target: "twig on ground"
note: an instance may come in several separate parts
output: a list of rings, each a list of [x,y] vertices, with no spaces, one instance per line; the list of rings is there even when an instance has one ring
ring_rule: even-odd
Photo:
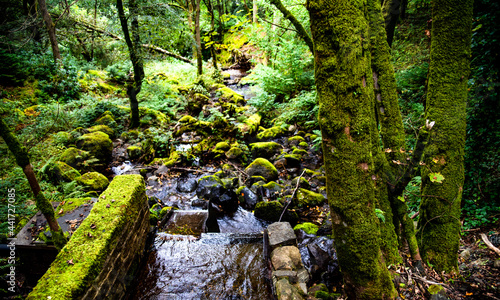
[[[284,208],[282,212],[278,221],[279,222],[281,222],[281,220],[290,203],[292,202],[297,190],[298,190],[300,184],[300,180],[304,173],[305,173],[305,169],[304,169],[299,177],[295,188],[292,194],[290,199],[287,204]]]

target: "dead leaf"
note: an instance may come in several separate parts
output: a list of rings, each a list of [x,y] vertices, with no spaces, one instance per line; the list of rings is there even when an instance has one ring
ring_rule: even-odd
[[[71,259],[67,261],[67,264],[70,265],[74,265],[73,259]]]

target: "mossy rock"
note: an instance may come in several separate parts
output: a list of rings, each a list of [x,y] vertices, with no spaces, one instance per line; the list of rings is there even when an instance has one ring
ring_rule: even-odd
[[[49,164],[43,168],[45,175],[53,182],[57,183],[62,181],[71,182],[82,175],[75,169],[69,165],[64,162],[58,161]]]
[[[143,136],[143,133],[140,131],[133,129],[130,130],[121,134],[121,138],[125,140],[135,140]]]
[[[244,153],[242,149],[238,147],[232,147],[232,148],[225,153],[225,154],[227,158],[232,160],[237,159],[243,156]]]
[[[113,137],[115,132],[113,132],[115,131],[108,126],[106,125],[96,125],[86,129],[91,133],[98,131],[105,133],[110,137]]]
[[[86,160],[90,158],[91,154],[87,151],[81,150],[74,147],[70,147],[65,150],[59,157],[59,161],[63,162],[69,165],[74,168],[76,168],[80,167],[82,163]]]
[[[313,192],[309,190],[303,189],[305,188],[301,188],[296,192],[296,197],[293,201],[294,208],[295,207],[303,208],[308,207],[312,207],[317,206],[323,204],[326,199],[325,198],[322,194]]]
[[[138,146],[131,146],[127,147],[127,153],[130,159],[135,159],[139,158],[143,154],[143,150],[142,147]]]
[[[279,220],[284,208],[282,203],[278,201],[261,201],[256,204],[254,212],[255,217],[266,221],[275,222]],[[299,218],[296,212],[291,211],[287,210],[283,216],[282,221],[287,221],[292,224],[296,224]]]
[[[221,94],[221,98],[238,105],[244,105],[245,103],[244,97],[227,87],[222,87],[215,91]]]
[[[170,123],[170,119],[163,113],[159,111],[152,109],[144,107],[139,107],[139,113],[141,121],[140,120],[141,124],[153,125],[157,125],[158,127],[162,127],[166,126]]]
[[[109,180],[103,175],[101,173],[95,172],[89,172],[84,174],[76,180],[83,185],[93,190],[98,191],[104,190],[109,184]]]
[[[177,151],[172,151],[170,154],[169,158],[154,158],[152,162],[147,165],[151,166],[158,165],[163,165],[167,167],[169,167],[173,166],[182,162],[182,155]]]
[[[282,148],[281,145],[275,142],[258,142],[250,144],[251,151],[254,157],[258,158],[259,157],[271,157],[274,155],[279,153]]]
[[[219,151],[227,151],[232,147],[228,144],[230,143],[224,142],[218,142],[215,146],[214,150]]]
[[[250,176],[255,176],[255,175],[264,177],[267,181],[273,181],[278,179],[278,172],[274,165],[264,158],[256,158],[245,170],[245,172]]]
[[[308,154],[308,152],[306,150],[302,149],[295,148],[292,152],[292,155],[297,155],[303,157],[303,156],[307,156]]]
[[[307,179],[303,178],[305,177],[300,177],[299,187],[306,189],[308,189],[310,188],[310,184]],[[299,181],[299,177],[297,177],[293,179],[291,183],[292,186],[295,187],[297,186],[297,182]]]
[[[109,159],[111,155],[113,148],[113,144],[111,140],[108,135],[100,131],[96,131],[96,132],[85,134],[78,138],[76,144],[77,148],[87,151],[93,156],[97,158],[105,161]]]
[[[302,136],[298,135],[294,136],[288,138],[288,143],[291,145],[295,146],[299,144],[301,142],[305,142],[305,140]]]
[[[307,233],[308,234],[312,234],[316,235],[317,232],[319,228],[319,226],[313,223],[307,222],[299,224],[297,224],[294,228],[294,230],[298,230],[300,229]]]
[[[261,141],[266,140],[274,139],[280,136],[284,133],[284,131],[281,127],[277,126],[272,127],[267,129],[264,129],[260,132],[257,135],[257,139]]]
[[[310,145],[306,142],[301,142],[298,144],[298,148],[299,147],[303,149],[307,149],[309,146]]]
[[[261,121],[261,116],[258,114],[254,114],[243,121],[245,122],[238,124],[238,128],[240,132],[244,137],[246,136],[253,135],[258,129],[260,125]]]
[[[116,128],[117,124],[112,113],[109,111],[104,112],[95,122],[98,125],[105,125],[111,128]]]

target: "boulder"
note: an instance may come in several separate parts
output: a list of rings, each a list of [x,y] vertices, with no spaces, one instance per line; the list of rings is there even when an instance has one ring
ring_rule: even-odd
[[[100,191],[104,190],[109,184],[109,180],[103,175],[97,172],[88,172],[77,178],[77,181],[81,184],[91,189],[91,190]]]
[[[300,188],[297,192],[296,196],[291,204],[295,207],[303,208],[307,207],[311,207],[320,205],[325,202],[325,198],[322,194],[313,192],[309,190],[303,189],[305,188]]]
[[[283,247],[278,247],[273,250],[271,254],[271,260],[274,270],[297,270],[303,268],[301,256],[299,249],[295,246],[281,246]]]
[[[262,141],[263,140],[268,140],[276,138],[280,136],[284,133],[284,131],[281,127],[277,126],[272,127],[267,129],[264,129],[260,132],[257,135],[257,139]]]
[[[113,132],[115,131],[108,126],[106,125],[96,125],[86,129],[91,133],[98,131],[105,133],[110,137],[113,137],[115,132]]]
[[[284,206],[278,201],[261,201],[256,204],[254,212],[255,217],[259,218],[266,221],[274,222],[278,221],[282,213]],[[296,224],[299,218],[296,212],[288,210],[284,214],[282,220],[289,222],[293,224]]]
[[[278,172],[277,170],[267,159],[263,158],[256,158],[245,170],[245,172],[250,176],[260,176],[265,177],[266,181],[270,181],[277,180],[278,178]]]
[[[265,158],[269,158],[276,154],[278,154],[282,148],[281,145],[275,142],[258,142],[250,144],[250,146],[252,154],[255,158],[261,157]]]
[[[291,245],[295,245],[297,241],[297,237],[294,231],[289,222],[276,222],[269,225],[267,229],[268,230],[269,242],[270,247],[274,249],[275,248],[281,246]]]
[[[96,131],[96,132],[85,134],[78,138],[76,144],[77,148],[87,151],[93,156],[98,159],[106,161],[111,157],[112,150],[113,148],[113,144],[111,140],[108,135],[100,131]]]
[[[138,158],[142,156],[143,150],[140,146],[134,146],[136,145],[127,147],[127,153],[129,158],[133,160]]]
[[[237,191],[238,198],[241,206],[246,209],[251,211],[254,210],[255,206],[259,200],[259,197],[247,187],[245,186],[241,186]]]
[[[276,291],[277,299],[282,300],[301,300],[305,298],[300,294],[300,293],[298,289],[289,282],[286,278],[282,278],[276,282]]]
[[[81,176],[81,174],[75,169],[69,165],[61,161],[57,161],[53,163],[52,162],[43,168],[43,173],[53,182],[57,183],[61,181],[65,181],[68,182],[72,181]]]
[[[189,193],[195,191],[197,187],[197,180],[194,178],[180,178],[177,183],[177,190],[180,192],[185,193]]]
[[[198,184],[196,191],[198,198],[207,201],[211,201],[214,205],[219,205],[222,210],[227,213],[235,212],[238,208],[238,199],[234,191],[226,189],[221,179],[214,175],[208,175],[210,176],[205,176],[199,179]]]
[[[90,154],[88,151],[80,150],[76,148],[72,147],[65,149],[65,151],[59,156],[59,161],[63,162],[69,165],[74,168],[79,168],[82,163],[86,160],[90,158]]]

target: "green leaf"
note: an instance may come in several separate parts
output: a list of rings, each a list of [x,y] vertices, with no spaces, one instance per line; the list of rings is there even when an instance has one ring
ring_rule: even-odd
[[[444,177],[441,173],[437,172],[435,173],[430,173],[429,175],[431,182],[432,182],[443,183],[441,182],[445,179]]]
[[[378,218],[384,223],[385,223],[385,220],[384,211],[383,211],[379,209],[375,209],[375,213]]]
[[[405,202],[405,198],[402,196],[398,196],[397,198],[402,202],[404,203]]]

